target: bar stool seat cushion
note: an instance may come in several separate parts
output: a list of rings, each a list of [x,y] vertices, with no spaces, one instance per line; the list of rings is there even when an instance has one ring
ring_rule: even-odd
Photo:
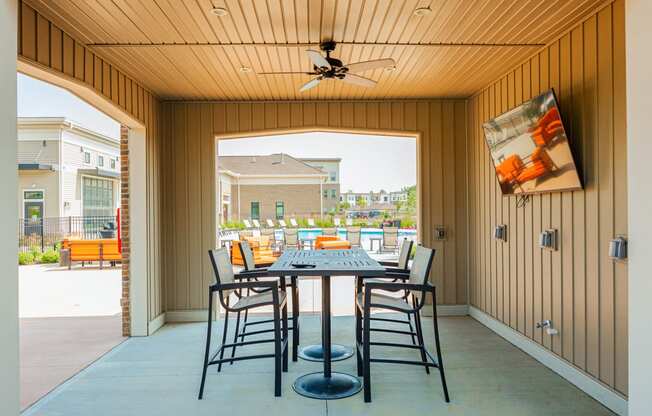
[[[257,306],[257,305],[270,304],[272,303],[272,291],[266,291],[266,292],[255,294],[241,298],[233,305],[232,309],[236,311],[247,308],[251,308]],[[283,305],[286,300],[287,295],[284,291],[279,291],[279,304]]]
[[[371,302],[373,307],[384,308],[400,311],[411,311],[414,309],[410,304],[406,303],[404,299],[378,293],[372,293],[371,298]],[[362,308],[364,308],[364,292],[362,292],[357,295],[357,304]]]

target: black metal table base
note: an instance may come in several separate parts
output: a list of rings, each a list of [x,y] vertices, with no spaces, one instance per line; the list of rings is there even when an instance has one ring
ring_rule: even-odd
[[[300,349],[298,356],[304,360],[318,362],[323,362],[324,358],[324,350],[322,345],[310,345]],[[338,344],[331,344],[331,361],[339,361],[347,359],[353,356],[354,352],[353,348]]]
[[[306,397],[325,400],[339,399],[348,397],[357,394],[362,388],[362,383],[357,377],[344,373],[332,372],[330,377],[325,377],[324,372],[317,372],[304,375],[296,379],[293,385],[293,389],[299,394]]]

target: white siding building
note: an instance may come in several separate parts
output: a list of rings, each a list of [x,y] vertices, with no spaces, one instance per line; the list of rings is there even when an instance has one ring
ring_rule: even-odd
[[[33,118],[18,118],[18,154],[19,186],[18,193],[19,215],[24,218],[114,215],[119,204],[119,183],[120,174],[119,151],[119,139],[109,137],[92,131],[64,118]]]

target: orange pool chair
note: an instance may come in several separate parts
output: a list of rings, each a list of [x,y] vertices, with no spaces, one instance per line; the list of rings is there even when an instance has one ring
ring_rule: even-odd
[[[271,248],[269,238],[266,236],[262,236],[258,237],[243,237],[242,239],[247,241],[254,254],[255,267],[264,267],[269,266],[275,262],[277,258],[273,256],[273,251]],[[231,260],[233,265],[244,265],[244,261],[242,257],[239,245],[239,241],[233,241],[231,249]]]
[[[532,166],[525,169],[518,175],[517,180],[520,184],[537,178],[551,172],[555,168],[554,163],[544,148],[537,147],[531,155]]]
[[[345,240],[341,240],[336,236],[317,236],[315,242],[315,250],[325,249],[329,249],[333,250],[338,249],[351,249],[351,243]]]

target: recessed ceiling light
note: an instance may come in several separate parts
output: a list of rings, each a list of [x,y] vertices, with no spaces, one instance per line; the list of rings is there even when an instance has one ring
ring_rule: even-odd
[[[385,70],[387,72],[394,72],[396,70],[396,66],[388,66],[390,67],[386,67]]]
[[[414,10],[414,15],[421,17],[429,14],[433,11],[428,7],[419,7]]]
[[[227,16],[229,13],[229,12],[226,8],[222,7],[215,7],[211,9],[210,12],[215,15],[221,17]]]
[[[253,70],[249,67],[245,66],[241,66],[239,69],[240,72],[243,73],[249,73]]]

